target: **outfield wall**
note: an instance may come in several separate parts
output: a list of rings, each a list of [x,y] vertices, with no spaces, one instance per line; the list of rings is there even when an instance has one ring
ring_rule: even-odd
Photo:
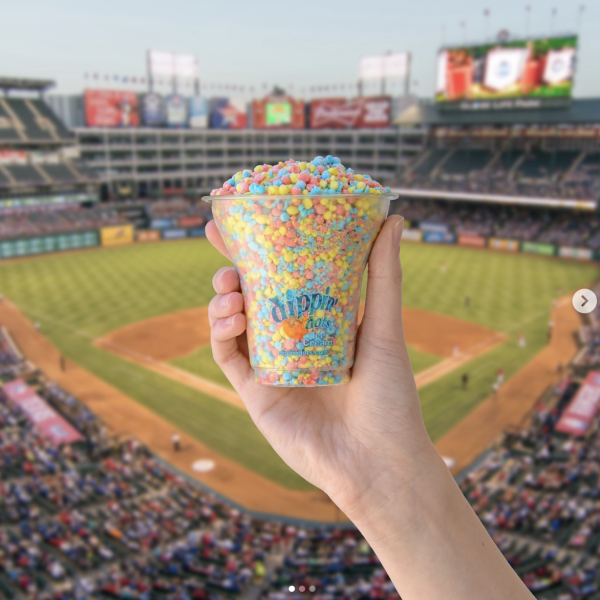
[[[112,246],[180,239],[205,237],[205,228],[195,221],[186,222],[182,219],[153,219],[155,228],[135,231],[133,225],[110,226],[96,230],[4,240],[0,240],[0,260],[30,256],[100,246]],[[441,228],[429,229],[418,229],[406,229],[403,233],[403,240],[418,243],[443,244],[511,252],[517,252],[582,261],[600,261],[600,250],[551,244],[466,234],[456,234]]]
[[[514,240],[507,238],[486,237],[468,234],[455,234],[445,230],[415,229],[408,229],[403,232],[402,240],[419,243],[457,245],[466,247],[483,248],[516,253],[516,252],[585,261],[600,261],[600,250],[594,250],[583,248],[535,242]]]
[[[97,247],[114,247],[139,242],[153,242],[163,240],[167,240],[205,237],[205,227],[170,227],[163,229],[135,230],[133,225],[128,225],[113,226],[92,230],[49,235],[34,236],[5,240],[0,240],[0,260],[11,259],[59,252]]]

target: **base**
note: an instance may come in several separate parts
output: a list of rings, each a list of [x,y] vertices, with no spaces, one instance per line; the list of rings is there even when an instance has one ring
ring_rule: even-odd
[[[293,370],[285,369],[254,368],[255,381],[263,385],[286,387],[314,387],[340,385],[348,383],[351,378],[351,369],[346,369],[334,371],[330,370],[319,371],[315,369],[295,369]]]

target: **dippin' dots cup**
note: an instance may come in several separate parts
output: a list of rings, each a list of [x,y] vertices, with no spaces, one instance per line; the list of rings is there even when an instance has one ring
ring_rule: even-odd
[[[211,202],[213,215],[241,280],[245,308],[250,359],[257,382],[265,385],[289,387],[337,385],[349,382],[353,363],[363,275],[372,245],[387,215],[390,200],[397,198],[396,194],[304,195],[300,196],[246,195],[237,196],[211,196],[204,199]]]

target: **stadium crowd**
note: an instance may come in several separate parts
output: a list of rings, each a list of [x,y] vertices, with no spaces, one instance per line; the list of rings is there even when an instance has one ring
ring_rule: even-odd
[[[584,200],[597,199],[600,195],[600,156],[599,152],[582,153],[570,150],[551,152],[544,152],[540,150],[509,150],[496,152],[472,147],[466,148],[425,149],[407,169],[402,179],[401,186],[418,189],[477,194]]]
[[[537,181],[510,180],[503,169],[499,169],[480,174],[462,177],[448,177],[440,176],[435,178],[425,175],[410,173],[403,179],[400,185],[407,188],[485,195],[494,195],[541,198],[585,200],[595,199],[599,196],[598,181],[600,173],[588,176],[578,176],[565,181],[557,181],[550,179]]]
[[[103,598],[189,600],[297,599],[392,600],[399,595],[369,545],[355,528],[303,526],[255,518],[209,495],[193,482],[173,472],[137,440],[112,438],[100,420],[72,395],[48,379],[22,356],[7,331],[0,327],[0,379],[5,382],[20,378],[82,434],[84,440],[55,446],[0,389],[0,598],[55,600],[99,600]],[[586,317],[581,329],[582,348],[577,359],[534,409],[528,428],[509,431],[460,482],[463,492],[506,557],[537,599],[591,600],[600,598],[600,416],[596,416],[585,438],[560,433],[555,427],[590,369],[600,367],[599,309]]]
[[[20,355],[8,333],[0,328],[0,379],[5,382],[19,377],[84,435],[84,441],[54,446],[0,390],[0,598],[33,598],[41,600],[60,600],[114,598],[149,600],[156,598],[175,600],[223,600],[241,597],[256,585],[265,598],[287,593],[291,581],[309,581],[319,591],[313,596],[330,597],[334,589],[352,597],[364,597],[369,590],[385,589],[390,597],[394,590],[369,546],[354,529],[308,530],[295,526],[255,519],[199,490],[193,483],[173,473],[137,441],[112,439],[99,419],[69,393],[44,377]]]
[[[167,218],[178,219],[184,217],[201,217],[204,225],[211,217],[211,209],[210,204],[202,201],[195,201],[184,199],[171,199],[169,200],[159,200],[145,203],[147,213],[150,218]]]
[[[453,233],[489,237],[505,238],[522,241],[535,241],[577,247],[600,248],[600,215],[593,213],[493,204],[481,204],[469,202],[448,202],[440,200],[408,199],[400,199],[392,204],[391,211],[404,216],[412,227],[418,227],[424,223],[444,225]]]
[[[600,590],[600,415],[596,414],[584,435],[576,436],[567,434],[556,428],[589,371],[600,368],[599,308],[585,317],[580,336],[582,347],[569,369],[534,410],[528,428],[508,432],[477,469],[468,474],[460,485],[465,495],[510,563],[537,598],[561,600],[599,599]]]
[[[107,226],[124,224],[128,222],[114,210],[110,208],[86,208],[78,206],[56,205],[51,210],[38,208],[34,209],[16,209],[2,212],[0,216],[0,239],[10,239],[42,235],[50,235],[71,232],[95,230]]]

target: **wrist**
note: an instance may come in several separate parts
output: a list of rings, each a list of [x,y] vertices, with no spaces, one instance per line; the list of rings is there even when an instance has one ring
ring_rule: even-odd
[[[385,529],[391,514],[406,519],[409,524],[413,522],[414,504],[419,501],[419,497],[427,495],[429,489],[441,475],[449,476],[447,468],[427,434],[423,426],[422,432],[413,433],[409,442],[405,438],[399,451],[376,457],[369,456],[366,467],[357,471],[357,478],[347,477],[341,482],[334,482],[325,491],[350,520],[360,529]]]

